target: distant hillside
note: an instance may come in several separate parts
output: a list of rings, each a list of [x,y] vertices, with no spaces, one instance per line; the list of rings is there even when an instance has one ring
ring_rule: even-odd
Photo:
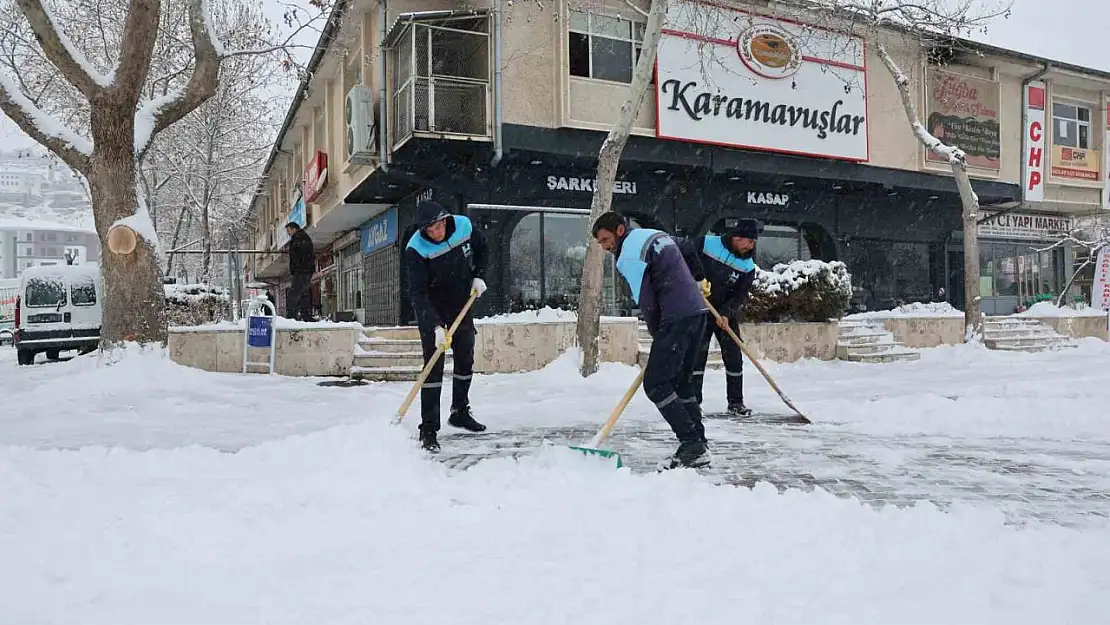
[[[81,228],[94,228],[94,222],[92,212],[81,180],[66,166],[56,159],[45,156],[41,148],[32,148],[27,150],[0,151],[0,175],[11,174],[25,176],[34,182],[33,189],[4,195],[0,199],[0,218],[15,218],[53,222]]]

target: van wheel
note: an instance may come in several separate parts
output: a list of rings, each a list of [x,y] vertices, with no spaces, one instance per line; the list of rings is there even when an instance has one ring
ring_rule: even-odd
[[[17,350],[17,359],[19,365],[33,365],[35,360],[36,352],[29,350]]]
[[[48,360],[55,361],[60,358],[60,350],[48,350],[45,352]]]

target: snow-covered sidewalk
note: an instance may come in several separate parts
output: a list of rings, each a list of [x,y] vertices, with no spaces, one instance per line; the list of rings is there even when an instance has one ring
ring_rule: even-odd
[[[467,436],[444,429],[441,461],[426,460],[411,438],[419,414],[415,405],[402,429],[387,422],[409,387],[400,383],[325,389],[313,380],[213,374],[182,368],[158,357],[130,355],[112,368],[96,368],[96,357],[18,369],[10,349],[0,348],[0,506],[0,622],[9,623],[563,623],[986,623],[1094,623],[1103,620],[1102,599],[1110,590],[1110,431],[1105,413],[1110,346],[1088,339],[1078,349],[1056,354],[1009,354],[965,347],[926,350],[920,362],[880,365],[810,362],[770,366],[776,379],[817,423],[804,428],[711,421],[707,427],[717,460],[710,474],[641,472],[674,448],[673,440],[641,392],[611,439],[633,468],[617,472],[556,446],[584,442],[605,417],[635,373],[613,364],[588,380],[577,378],[568,359],[535,373],[477,377],[472,394],[478,418],[491,426],[484,436]],[[783,409],[755,370],[748,372],[749,405],[772,412]],[[718,372],[707,380],[707,410],[723,408],[723,380]]]

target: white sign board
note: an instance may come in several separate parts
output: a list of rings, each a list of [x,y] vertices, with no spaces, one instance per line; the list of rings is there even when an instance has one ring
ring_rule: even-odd
[[[857,161],[869,159],[864,40],[796,23],[784,22],[715,5],[680,1],[670,4],[658,51],[656,86],[657,108],[657,137],[676,140]]]
[[[1092,287],[1092,307],[1104,311],[1110,312],[1110,248],[1104,246],[1099,252],[1096,262],[1093,282]]]
[[[1060,216],[1027,214],[1021,213],[1008,213],[992,219],[988,223],[979,224],[977,228],[980,237],[1044,241],[1068,234],[1072,229],[1071,218]],[[984,218],[994,217],[998,212],[983,211]]]
[[[1023,198],[1026,202],[1040,202],[1044,200],[1045,162],[1047,157],[1045,152],[1046,116],[1045,110],[1047,99],[1046,84],[1040,81],[1034,81],[1027,85],[1023,98],[1024,102],[1025,124],[1023,139],[1023,160],[1022,164]]]

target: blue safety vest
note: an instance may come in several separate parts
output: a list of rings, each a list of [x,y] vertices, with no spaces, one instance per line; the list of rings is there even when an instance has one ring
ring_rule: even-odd
[[[756,266],[752,258],[741,258],[737,256],[729,249],[724,244],[720,236],[712,233],[707,233],[704,238],[703,249],[703,253],[717,261],[728,266],[734,270],[746,273],[754,270]]]
[[[648,266],[646,259],[649,246],[657,251],[675,244],[674,240],[663,231],[646,228],[635,228],[627,233],[621,247],[621,251],[616,264],[618,270],[628,283],[635,303],[639,304],[644,274]]]
[[[439,243],[434,243],[421,234],[419,230],[411,237],[406,247],[413,250],[422,257],[426,259],[433,259],[443,255],[460,246],[469,242],[473,231],[473,225],[470,219],[463,215],[453,215],[455,230],[446,240]]]

